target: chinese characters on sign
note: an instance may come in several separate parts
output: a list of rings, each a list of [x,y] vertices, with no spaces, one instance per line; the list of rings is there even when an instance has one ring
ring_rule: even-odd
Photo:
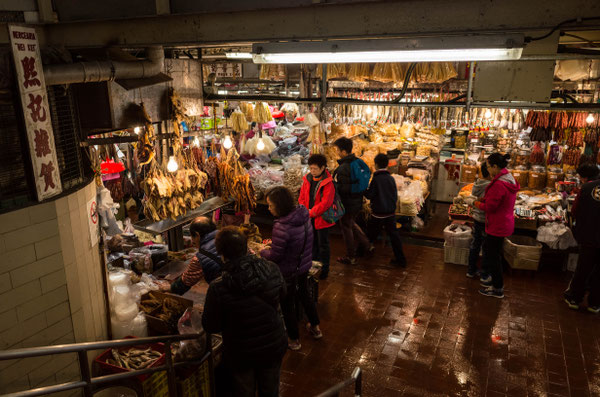
[[[205,77],[212,73],[214,73],[217,78],[242,78],[242,63],[213,63],[204,65],[204,73]]]
[[[53,130],[51,123],[41,60],[36,32],[34,28],[10,25],[9,32],[24,115],[35,179],[38,199],[40,201],[60,193],[62,189],[56,154]]]

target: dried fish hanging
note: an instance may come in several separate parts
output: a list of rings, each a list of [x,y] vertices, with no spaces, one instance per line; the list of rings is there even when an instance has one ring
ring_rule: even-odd
[[[173,115],[172,121],[174,132],[177,138],[181,137],[183,132],[181,126],[182,122],[189,122],[189,117],[186,113],[186,111],[180,98],[176,92],[173,88],[171,88],[169,97],[170,99]]]
[[[168,172],[164,164],[160,165],[155,161],[151,164],[150,169],[141,183],[145,196],[143,202],[145,215],[156,222],[170,217],[174,219],[190,210],[197,208],[204,201],[203,191],[208,180],[207,174],[201,171],[191,151],[184,152],[180,151],[177,155],[179,167],[176,172]]]
[[[223,199],[228,200],[232,197],[235,201],[235,210],[238,212],[247,212],[255,208],[255,193],[248,174],[238,161],[239,155],[234,147],[226,155],[223,148],[221,148],[221,161],[218,162],[218,175],[221,185],[220,195]]]
[[[137,156],[139,161],[140,166],[146,165],[150,163],[154,158],[155,154],[153,145],[155,140],[154,128],[151,119],[146,110],[143,102],[140,104],[141,112],[145,128],[143,133],[140,137],[140,139],[134,146],[137,152]]]

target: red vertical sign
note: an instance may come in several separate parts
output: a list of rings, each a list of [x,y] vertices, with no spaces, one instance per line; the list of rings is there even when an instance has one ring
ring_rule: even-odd
[[[36,30],[30,27],[10,25],[8,26],[23,110],[34,174],[38,199],[40,201],[60,193],[62,189],[55,147],[53,131],[51,122],[46,89]]]

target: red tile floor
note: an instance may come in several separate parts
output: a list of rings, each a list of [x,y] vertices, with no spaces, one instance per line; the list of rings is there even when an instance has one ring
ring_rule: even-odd
[[[378,245],[376,257],[362,260],[356,267],[334,264],[328,280],[320,283],[319,312],[322,320],[323,340],[313,342],[305,331],[301,338],[302,348],[299,352],[288,352],[283,362],[281,396],[286,397],[315,395],[347,377],[356,365],[364,370],[363,396],[600,396],[600,317],[581,311],[570,311],[562,301],[561,297],[570,275],[550,268],[534,275],[520,273],[506,274],[505,299],[501,300],[478,295],[478,282],[465,277],[465,266],[443,264],[442,249],[417,246],[404,246],[409,265],[405,270],[388,266],[391,248]],[[332,258],[343,253],[340,237],[334,236]],[[350,388],[341,395],[352,395]]]

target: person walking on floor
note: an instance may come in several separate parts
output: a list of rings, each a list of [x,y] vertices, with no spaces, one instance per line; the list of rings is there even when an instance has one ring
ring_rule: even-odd
[[[259,397],[277,397],[279,393],[279,381],[281,364],[287,349],[287,339],[279,311],[280,300],[286,293],[284,280],[277,266],[271,262],[248,253],[246,236],[238,227],[230,226],[222,229],[216,236],[216,247],[224,262],[222,275],[211,283],[207,291],[202,318],[202,326],[207,333],[223,333],[223,362],[229,373],[226,387],[231,388],[232,395],[238,397],[254,397],[257,392]]]
[[[336,187],[345,209],[345,214],[339,221],[346,249],[346,257],[337,258],[339,262],[345,264],[357,264],[356,257],[366,254],[373,254],[374,248],[361,228],[357,225],[356,220],[358,214],[362,208],[364,194],[368,186],[370,178],[370,170],[363,160],[357,158],[352,152],[353,141],[344,137],[336,140],[334,143],[341,158],[338,161],[339,166],[335,171],[333,177]]]
[[[481,282],[483,288],[479,291],[482,295],[500,298],[504,298],[504,291],[502,261],[502,251],[504,238],[510,236],[514,231],[514,207],[517,193],[520,189],[520,185],[506,168],[510,158],[509,154],[503,155],[499,153],[492,153],[487,160],[487,168],[492,180],[485,190],[484,198],[480,201],[475,201],[474,206],[485,213],[486,221],[485,231],[487,235],[483,245],[483,268],[488,269],[492,278],[491,282]]]
[[[313,233],[308,209],[301,205],[297,206],[291,191],[282,185],[269,190],[266,197],[270,212],[276,217],[272,230],[271,244],[270,248],[260,251],[260,255],[264,258],[277,264],[286,282],[287,293],[281,304],[282,311],[289,339],[288,346],[293,351],[301,349],[296,304],[301,304],[308,319],[307,329],[316,340],[322,338],[322,333],[319,326],[320,322],[315,302],[310,297],[308,291],[308,273],[312,265],[312,255]]]
[[[468,263],[468,269],[466,275],[469,278],[473,278],[479,276],[481,282],[488,283],[492,280],[489,274],[489,270],[482,267],[482,271],[478,271],[477,267],[477,263],[484,240],[486,236],[485,231],[485,213],[481,210],[477,208],[473,208],[472,216],[474,221],[473,230],[473,239],[470,247]],[[487,169],[487,164],[483,162],[480,167],[482,176],[473,185],[472,194],[477,200],[481,200],[484,196],[486,188],[490,183],[491,179],[490,174]]]
[[[403,252],[401,240],[396,224],[396,218],[395,214],[398,196],[396,182],[387,169],[389,162],[388,156],[383,154],[378,154],[374,160],[377,169],[374,173],[370,184],[364,196],[370,200],[372,214],[368,224],[368,236],[372,244],[376,241],[381,230],[384,229],[389,237],[395,257],[390,263],[402,267],[406,267],[406,259]]]
[[[304,177],[302,186],[300,192],[299,203],[308,209],[311,220],[313,232],[313,245],[312,252],[314,261],[320,261],[323,265],[319,279],[327,279],[330,265],[330,254],[329,229],[336,224],[329,223],[323,219],[323,214],[333,205],[335,194],[335,189],[331,175],[326,168],[327,164],[327,158],[320,154],[314,154],[309,157],[308,162],[310,172]]]
[[[586,290],[589,290],[587,311],[596,314],[600,312],[600,184],[598,167],[592,164],[584,164],[577,169],[582,180],[590,180],[582,186],[572,210],[572,214],[575,219],[575,236],[579,246],[579,254],[577,267],[569,286],[564,295],[565,302],[572,309],[578,309],[585,296]]]

